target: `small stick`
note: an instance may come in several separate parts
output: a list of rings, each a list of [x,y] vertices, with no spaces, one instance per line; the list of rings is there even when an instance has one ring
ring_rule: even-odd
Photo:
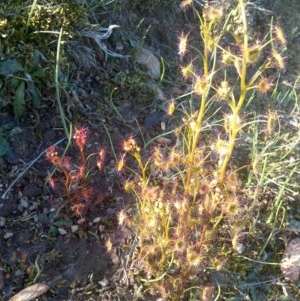
[[[9,186],[5,191],[1,197],[1,199],[6,199],[6,198],[8,194],[12,188],[29,169],[45,154],[48,149],[48,148],[42,152],[33,160],[29,163],[28,164],[26,167]],[[67,138],[64,138],[52,145],[56,146],[65,140]]]

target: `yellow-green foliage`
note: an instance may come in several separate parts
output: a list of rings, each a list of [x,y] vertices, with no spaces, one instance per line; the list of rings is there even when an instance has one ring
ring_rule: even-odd
[[[270,34],[262,41],[252,40],[248,35],[248,25],[244,0],[237,0],[232,5],[222,6],[205,5],[203,12],[199,13],[200,31],[203,47],[197,51],[201,61],[195,59],[196,69],[193,62],[184,60],[189,46],[189,35],[181,34],[179,46],[179,55],[182,62],[182,75],[192,83],[191,100],[191,107],[196,106],[196,110],[189,110],[183,105],[176,105],[176,100],[171,101],[166,113],[170,115],[175,111],[181,111],[183,115],[181,126],[174,130],[174,146],[156,144],[149,159],[144,164],[140,149],[133,137],[124,142],[124,151],[135,158],[140,170],[137,174],[139,184],[129,180],[125,185],[126,189],[134,193],[137,203],[137,211],[133,218],[124,219],[123,215],[120,224],[126,223],[137,231],[139,246],[134,259],[135,265],[134,278],[138,275],[151,294],[162,296],[166,300],[180,300],[194,285],[200,300],[207,293],[203,285],[207,282],[204,271],[208,268],[215,271],[222,270],[226,265],[229,254],[244,252],[242,229],[251,217],[246,215],[246,208],[252,204],[241,195],[241,183],[238,172],[239,168],[231,164],[233,151],[239,134],[248,122],[242,114],[242,110],[250,95],[266,93],[272,89],[272,80],[268,75],[268,70],[284,70],[284,60],[281,54],[285,41],[279,27],[271,26]],[[209,122],[212,107],[219,111],[221,116],[216,128]],[[117,168],[124,169],[124,157]],[[183,1],[182,7],[186,7],[191,1]]]

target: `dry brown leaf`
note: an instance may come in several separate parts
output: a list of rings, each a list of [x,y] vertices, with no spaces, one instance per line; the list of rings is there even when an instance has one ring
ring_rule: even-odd
[[[164,137],[160,137],[156,139],[157,142],[161,144],[166,144],[167,145],[172,143],[172,140],[168,138]]]
[[[160,62],[156,56],[149,50],[146,48],[142,47],[138,55],[137,56],[137,62],[142,65],[144,65],[147,69],[150,76],[155,79],[159,79],[161,74],[160,73]]]
[[[299,279],[300,271],[300,238],[296,238],[296,239],[291,240],[287,246],[281,262],[281,270],[286,279],[293,281],[297,281]]]
[[[49,290],[49,286],[41,283],[37,283],[37,284],[32,285],[22,290],[9,299],[9,301],[29,301],[39,296]]]

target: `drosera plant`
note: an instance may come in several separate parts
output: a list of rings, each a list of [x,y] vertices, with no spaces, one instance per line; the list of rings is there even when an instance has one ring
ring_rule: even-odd
[[[250,165],[235,159],[234,152],[242,138],[241,133],[254,122],[248,120],[244,107],[252,101],[255,95],[263,95],[272,90],[273,80],[269,73],[275,74],[286,67],[281,52],[285,46],[286,41],[280,28],[271,24],[270,33],[260,40],[250,38],[246,14],[247,2],[240,0],[222,5],[205,4],[201,14],[196,12],[199,18],[202,49],[196,49],[197,58],[185,63],[185,55],[189,46],[189,35],[181,35],[179,45],[179,55],[183,65],[181,69],[183,77],[192,82],[192,90],[189,94],[178,98],[189,97],[188,107],[185,102],[177,104],[176,99],[171,101],[166,113],[172,115],[176,110],[182,113],[182,123],[172,131],[175,142],[172,146],[153,141],[151,152],[147,160],[142,154],[142,150],[133,137],[126,140],[123,146],[124,154],[120,168],[126,168],[124,161],[129,153],[136,161],[139,168],[134,172],[135,178],[125,182],[125,190],[132,192],[136,199],[136,212],[125,217],[123,211],[118,225],[134,229],[137,239],[131,247],[130,253],[132,264],[128,276],[132,281],[139,283],[135,298],[142,298],[148,294],[161,297],[165,300],[217,300],[220,296],[221,292],[220,277],[231,258],[245,252],[245,232],[252,217],[246,214],[253,201],[250,196],[243,195],[243,182],[238,171],[250,169]],[[181,7],[186,9],[193,1],[183,1]]]
[[[103,170],[105,159],[105,151],[103,148],[99,150],[99,154],[93,153],[87,156],[86,149],[88,138],[88,129],[83,127],[77,128],[75,127],[71,137],[79,152],[79,161],[73,162],[70,157],[64,154],[60,155],[56,147],[52,146],[49,147],[46,153],[46,157],[55,168],[59,174],[55,178],[52,173],[48,178],[48,182],[51,187],[64,193],[66,198],[66,204],[63,204],[69,208],[70,208],[72,216],[83,217],[90,208],[93,199],[93,206],[102,200],[97,200],[96,191],[91,183],[90,178],[93,172]],[[97,156],[96,162],[91,163],[91,159],[93,156]]]

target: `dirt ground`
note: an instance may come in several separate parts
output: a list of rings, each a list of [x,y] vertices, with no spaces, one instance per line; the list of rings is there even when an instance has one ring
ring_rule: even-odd
[[[107,6],[108,10],[100,11],[94,16],[104,27],[113,24],[119,25],[107,42],[109,48],[113,51],[131,55],[128,59],[110,57],[100,54],[97,60],[97,66],[89,69],[79,66],[75,73],[71,74],[62,94],[62,100],[67,119],[75,126],[88,128],[88,143],[86,149],[87,154],[97,154],[102,147],[106,151],[105,168],[100,171],[92,169],[90,180],[95,189],[93,193],[93,203],[87,205],[84,214],[76,215],[67,203],[63,188],[52,189],[46,182],[53,168],[45,156],[45,150],[65,137],[60,117],[57,109],[54,89],[50,89],[51,95],[47,94],[40,108],[27,110],[17,123],[10,108],[0,111],[0,126],[8,123],[13,124],[8,139],[12,152],[2,159],[0,174],[0,239],[0,300],[7,300],[20,290],[34,282],[44,282],[50,285],[50,290],[38,300],[62,301],[67,300],[118,300],[118,291],[123,290],[115,282],[115,273],[120,263],[121,253],[114,258],[106,252],[105,243],[108,237],[114,237],[116,244],[120,244],[132,234],[117,227],[116,215],[118,211],[130,205],[132,201],[121,185],[131,175],[126,172],[118,173],[116,169],[116,159],[122,156],[122,141],[133,134],[141,145],[161,132],[160,124],[164,117],[163,110],[166,101],[172,96],[185,92],[187,86],[178,80],[179,63],[177,52],[178,36],[183,32],[198,32],[197,18],[192,11],[182,12],[174,1],[162,1],[162,6],[155,4],[147,6],[137,1],[124,1],[124,5]],[[290,1],[264,1],[263,6],[274,13],[287,33],[288,44],[287,48],[288,65],[284,78],[286,85],[292,84],[300,70],[299,52],[300,48],[299,20],[300,4],[298,0]],[[159,78],[153,78],[136,60],[137,45],[142,45],[157,57],[164,58],[165,74],[162,84]],[[78,163],[80,155],[74,144],[68,150],[68,155],[74,163]],[[252,20],[258,26],[266,14],[258,10]],[[57,151],[62,154],[67,144],[66,139],[57,145]],[[124,286],[126,294],[130,301],[130,287]],[[92,157],[90,168],[96,162]]]

